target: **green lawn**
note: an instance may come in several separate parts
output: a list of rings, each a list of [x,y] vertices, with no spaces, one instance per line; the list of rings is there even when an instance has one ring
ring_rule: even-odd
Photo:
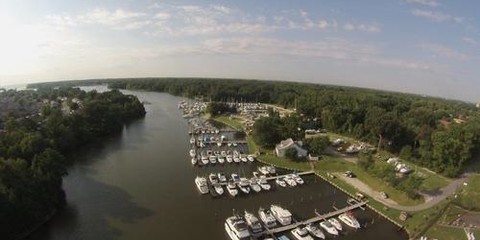
[[[214,120],[225,124],[237,130],[242,131],[243,129],[243,125],[240,121],[239,119],[235,118],[231,118],[227,116],[225,116],[221,115],[223,116],[218,116],[213,118]]]
[[[468,186],[464,186],[459,195],[459,197],[456,201],[459,205],[466,209],[473,209],[477,210],[480,209],[480,175],[475,175],[471,176],[468,182]]]
[[[459,228],[454,228],[439,226],[433,226],[425,235],[431,238],[434,238],[444,240],[463,240],[463,239],[467,240],[466,234],[465,233],[463,229]]]
[[[249,152],[251,154],[253,154],[257,152],[258,150],[258,148],[255,142],[254,141],[252,136],[247,136],[246,138],[248,146]]]

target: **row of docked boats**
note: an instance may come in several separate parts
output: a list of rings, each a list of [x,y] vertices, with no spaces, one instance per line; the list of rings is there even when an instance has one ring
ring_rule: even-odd
[[[293,174],[289,174],[282,177],[277,177],[275,181],[278,186],[284,187],[291,186],[289,187],[294,187],[298,185],[302,185],[304,184],[304,180],[297,174],[295,173],[291,173]]]
[[[213,151],[202,152],[198,155],[195,149],[190,149],[189,153],[191,160],[192,165],[204,165],[220,163],[220,164],[229,163],[246,163],[255,161],[255,155],[250,155],[242,154],[237,151],[236,150],[232,152],[228,151],[217,151],[213,152]]]
[[[224,190],[223,186],[226,186],[226,190],[230,196],[235,197],[241,192],[245,194],[248,194],[253,191],[254,192],[267,191],[271,189],[271,185],[267,181],[265,176],[255,177],[250,179],[242,177],[235,173],[231,174],[230,178],[228,180],[226,175],[222,172],[218,173],[213,173],[209,174],[208,179],[204,177],[196,176],[195,183],[197,188],[201,194],[207,194],[210,190],[210,185],[215,195],[223,195],[225,191]]]
[[[225,229],[230,238],[233,240],[249,239],[253,236],[257,236],[265,230],[292,224],[292,215],[290,211],[278,205],[272,205],[268,209],[260,208],[258,212],[258,219],[253,213],[246,211],[244,212],[243,216],[237,214],[226,219],[225,225]],[[348,226],[356,229],[360,228],[360,224],[352,214],[348,213],[344,213],[339,215],[340,222],[335,218],[330,218],[322,221],[318,224],[312,223],[305,225],[301,225],[292,230],[291,233],[295,239],[302,240],[313,240],[313,237],[325,240],[326,236],[322,229],[331,235],[337,236],[343,229],[342,225],[340,221]]]

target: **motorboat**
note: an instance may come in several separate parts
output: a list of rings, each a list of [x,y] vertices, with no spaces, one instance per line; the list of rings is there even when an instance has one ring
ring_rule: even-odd
[[[248,161],[246,157],[245,156],[241,156],[240,158],[242,162],[247,163]]]
[[[271,189],[271,185],[267,182],[266,178],[263,176],[264,177],[260,177],[258,181],[258,182],[260,186],[263,190],[267,190],[267,191]]]
[[[206,178],[197,176],[195,180],[195,185],[196,183],[197,188],[201,194],[207,194],[209,191]]]
[[[245,211],[244,216],[244,218],[252,233],[258,233],[262,231],[263,229],[263,228],[260,221],[259,220],[255,215],[247,211]]]
[[[221,156],[226,157],[227,153],[226,155],[226,151],[222,150],[224,151],[221,151]]]
[[[239,145],[235,142],[233,142],[232,146],[233,144],[233,147],[235,147]]]
[[[313,239],[309,234],[307,230],[304,228],[298,227],[294,229],[291,232],[294,237],[299,240],[313,240]]]
[[[267,169],[270,175],[272,175],[276,174],[276,168],[273,166],[267,166]]]
[[[222,142],[220,141],[219,141],[216,143],[218,147],[221,147],[222,146]]]
[[[324,239],[325,239],[325,234],[320,230],[321,229],[317,227],[312,223],[310,224],[308,224],[305,228],[310,234],[317,238]]]
[[[220,130],[219,129],[215,129],[215,133],[218,134],[220,133]]]
[[[226,158],[226,160],[228,163],[232,163],[233,161],[233,160],[232,156],[228,155]]]
[[[296,181],[296,183],[301,185],[304,184],[304,180],[297,174],[292,174],[292,178]]]
[[[240,153],[236,150],[233,151],[233,156],[236,157],[234,156],[239,157]]]
[[[277,205],[271,205],[270,209],[273,215],[278,222],[280,222],[281,225],[287,225],[291,224],[292,220],[292,214],[288,210],[281,207]]]
[[[269,173],[268,168],[267,170],[267,166],[260,166],[259,168],[258,166],[258,171],[261,173],[265,175],[268,175]]]
[[[233,182],[237,183],[240,182],[240,178],[238,174],[234,173],[233,174],[232,172],[231,177],[233,181]]]
[[[339,220],[346,224],[346,225],[357,229],[361,227],[357,219],[351,215],[346,213],[344,213],[338,216]]]
[[[212,185],[220,183],[219,182],[217,175],[215,173],[211,173],[210,175],[209,173],[209,180]]]
[[[287,185],[287,184],[284,179],[283,177],[280,177],[275,180],[276,184],[282,187],[286,187]]]
[[[192,165],[196,165],[197,163],[197,159],[194,157],[192,157],[191,161]]]
[[[222,172],[221,172],[217,174],[218,179],[220,183],[225,183],[227,182],[227,178],[225,174]]]
[[[213,184],[214,189],[217,194],[219,195],[223,195],[224,191],[223,187],[221,186],[223,185],[221,185],[217,183],[218,184]]]
[[[290,176],[286,176],[284,179],[287,184],[292,187],[296,186],[297,184],[295,180]]]
[[[231,147],[233,145],[231,144],[233,143],[229,142],[227,143],[228,147]]]
[[[272,213],[269,209],[266,209],[260,208],[258,212],[260,219],[264,224],[267,228],[274,228],[277,224],[276,220]]]
[[[213,155],[209,157],[209,160],[211,164],[215,164],[217,161],[216,156]]]
[[[226,188],[229,194],[233,197],[236,197],[234,196],[238,195],[238,191],[234,182],[233,181],[229,181],[227,185],[227,188]]]
[[[254,157],[252,155],[248,155],[247,158],[248,161],[253,162],[255,161]]]
[[[255,178],[251,178],[253,179],[250,179],[249,184],[252,190],[256,192],[260,192],[262,189],[260,185],[259,185],[257,181],[259,181]]]
[[[207,165],[209,162],[209,160],[207,156],[202,156],[201,159],[201,161],[203,165]]]
[[[250,193],[250,190],[249,183],[248,179],[244,178],[240,178],[240,180],[237,184],[239,188],[242,192],[246,194]]]
[[[196,156],[196,152],[195,149],[190,149],[189,153],[190,157],[195,157]]]
[[[193,137],[191,138],[190,139],[190,144],[195,144],[195,138]]]
[[[341,223],[335,218],[333,217],[327,220],[339,231],[343,231],[341,230],[343,229]]]
[[[225,229],[227,233],[232,240],[243,240],[250,239],[250,233],[248,229],[248,227],[246,223],[241,217],[236,215],[237,216],[232,216],[226,219],[225,225]]]
[[[259,177],[264,175],[260,175],[257,171],[253,171],[253,173],[252,173],[254,177],[259,178],[261,178]]]
[[[240,163],[241,161],[239,157],[238,156],[234,156],[233,159],[234,162],[236,163]]]
[[[328,221],[324,220],[325,221],[320,222],[319,226],[326,230],[329,234],[336,235],[338,235],[338,232],[336,228]]]
[[[221,164],[223,164],[225,162],[225,158],[223,156],[219,156],[218,158],[218,162]]]

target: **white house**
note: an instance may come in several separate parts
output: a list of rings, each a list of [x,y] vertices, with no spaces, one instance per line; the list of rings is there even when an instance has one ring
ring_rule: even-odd
[[[289,138],[280,142],[280,143],[276,145],[275,149],[276,155],[280,157],[284,157],[287,150],[293,148],[295,148],[297,151],[297,157],[303,157],[307,156],[308,151],[300,147],[298,143],[294,142],[293,139]]]

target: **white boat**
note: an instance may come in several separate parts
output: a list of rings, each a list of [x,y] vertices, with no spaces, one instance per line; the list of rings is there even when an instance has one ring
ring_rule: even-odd
[[[221,151],[221,156],[226,157],[227,156],[226,151],[222,150],[224,151]]]
[[[215,133],[218,134],[219,134],[220,130],[219,132],[219,129],[215,129]]]
[[[301,185],[304,184],[304,180],[297,174],[292,174],[292,178],[296,181],[296,183]]]
[[[201,159],[201,161],[203,165],[207,165],[209,162],[209,160],[207,156],[202,156]]]
[[[281,186],[282,187],[286,187],[287,185],[287,184],[284,179],[285,178],[277,178],[275,181],[277,185]]]
[[[196,183],[197,188],[201,194],[207,194],[209,191],[206,178],[197,176],[195,180],[195,185]]]
[[[221,172],[217,174],[218,179],[220,183],[225,183],[227,182],[227,178],[225,174],[222,172]]]
[[[361,227],[358,221],[352,215],[345,213],[342,214],[338,216],[339,220],[340,220],[347,225],[353,228],[355,228],[357,229]]]
[[[190,139],[190,144],[195,144],[195,138],[193,137],[191,138]]]
[[[292,187],[296,186],[297,184],[295,180],[290,176],[286,176],[284,179],[287,184]]]
[[[269,173],[268,168],[267,170],[267,166],[260,166],[262,167],[258,167],[258,171],[263,174],[266,175],[270,174]]]
[[[235,142],[233,142],[232,146],[233,145],[235,148],[238,144]]]
[[[240,154],[239,153],[237,150],[234,150],[233,153],[234,158],[235,156],[238,157],[239,157]]]
[[[258,183],[256,178],[252,178],[249,182],[249,184],[252,190],[256,192],[260,192],[262,188],[261,187]]]
[[[244,218],[252,233],[258,233],[262,231],[263,229],[263,228],[258,218],[253,214],[247,211],[245,211],[244,216]]]
[[[239,188],[242,192],[246,194],[250,193],[250,190],[249,183],[248,179],[244,178],[240,178],[240,182],[238,183],[237,183]]]
[[[232,145],[231,141],[230,143],[229,141],[227,145],[229,146],[227,147],[229,147],[233,146]]]
[[[274,228],[277,224],[275,218],[272,213],[269,209],[266,209],[260,208],[258,212],[259,216],[261,220],[267,228]]]
[[[217,144],[218,147],[221,147],[222,146],[222,142],[218,141]]]
[[[343,229],[341,223],[335,218],[333,217],[327,220],[339,231],[343,231],[341,230]]]
[[[211,173],[210,175],[209,173],[209,180],[212,185],[217,184],[219,183],[217,175],[215,173]]]
[[[223,195],[224,191],[223,187],[221,186],[223,185],[217,184],[213,184],[214,189],[217,194],[219,195]]]
[[[195,149],[190,149],[189,153],[190,157],[195,157],[196,156],[196,152]]]
[[[191,161],[192,165],[196,165],[197,163],[197,159],[194,157],[192,157]]]
[[[309,235],[308,231],[304,228],[296,227],[298,228],[293,229],[291,232],[294,237],[299,240],[313,240],[313,238]]]
[[[233,216],[228,218],[227,217],[225,224],[225,229],[227,233],[232,240],[243,240],[250,239],[250,233],[248,229],[248,227],[245,221],[239,216]]]
[[[276,170],[274,166],[267,166],[267,169],[270,175],[272,175],[276,174]]]
[[[223,164],[225,161],[224,157],[220,156],[218,158],[218,162],[221,164]]]
[[[211,156],[210,155],[209,160],[211,164],[215,164],[217,160],[216,157],[217,156]]]
[[[267,182],[266,178],[263,176],[264,177],[260,177],[258,181],[258,182],[260,186],[263,190],[267,190],[267,191],[271,189],[271,185]]]
[[[229,181],[227,185],[227,190],[229,194],[233,197],[236,197],[234,196],[238,195],[238,191],[234,182],[233,181]]]
[[[285,226],[291,224],[292,218],[291,212],[277,205],[271,205],[270,209],[273,215],[280,224]]]
[[[233,174],[232,172],[231,177],[233,181],[233,182],[237,183],[240,182],[240,178],[238,174],[234,173]]]
[[[310,224],[308,224],[305,228],[310,234],[317,238],[324,239],[325,239],[325,234],[317,227],[312,223]]]
[[[245,163],[249,162],[248,161],[246,157],[244,156],[240,156],[241,161]]]
[[[338,235],[338,232],[336,228],[328,221],[323,221],[318,224],[330,234],[334,235]]]
[[[248,161],[253,162],[255,161],[254,157],[252,155],[248,155],[247,158]]]
[[[233,160],[232,156],[228,155],[226,158],[226,160],[228,163],[232,163],[233,161]]]
[[[237,157],[239,156],[235,156],[234,155],[233,160],[235,163],[240,163],[241,162],[240,158]]]

